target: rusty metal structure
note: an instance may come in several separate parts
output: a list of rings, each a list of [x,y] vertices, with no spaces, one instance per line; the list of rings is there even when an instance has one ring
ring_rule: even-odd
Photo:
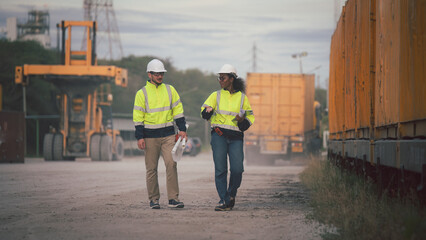
[[[89,157],[93,160],[119,160],[124,156],[123,141],[118,130],[114,130],[112,123],[111,105],[112,101],[112,96],[110,92],[110,83],[123,87],[127,87],[127,70],[114,66],[97,66],[96,49],[96,37],[97,23],[93,21],[61,21],[60,26],[62,34],[61,43],[62,65],[29,65],[17,66],[15,70],[15,84],[22,84],[24,89],[32,77],[42,77],[56,86],[62,92],[58,97],[60,108],[60,129],[54,129],[45,135],[43,143],[43,153],[45,160],[70,160],[80,157]],[[77,28],[83,28],[86,34],[86,51],[75,51],[72,47],[72,32]]]
[[[46,10],[32,10],[28,12],[27,22],[23,23],[18,23],[16,27],[17,27],[17,39],[22,40],[34,40],[40,42],[40,44],[46,48],[48,48],[51,46],[50,35],[50,13]],[[16,40],[15,37],[11,39]]]
[[[25,151],[25,145],[24,141],[25,137],[25,118],[23,112],[0,111],[0,163],[24,163]]]

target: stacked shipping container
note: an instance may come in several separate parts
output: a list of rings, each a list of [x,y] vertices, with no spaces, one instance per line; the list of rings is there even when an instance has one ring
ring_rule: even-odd
[[[329,98],[330,106],[330,143],[329,152],[330,156],[350,161],[357,161],[368,162],[372,165],[388,167],[423,174],[424,179],[426,172],[426,47],[426,0],[368,0],[348,0],[344,8],[331,41]]]

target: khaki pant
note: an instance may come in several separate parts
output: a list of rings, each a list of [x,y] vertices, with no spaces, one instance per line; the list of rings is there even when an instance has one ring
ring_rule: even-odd
[[[167,190],[168,200],[174,199],[178,201],[179,191],[177,171],[177,163],[173,161],[171,152],[175,143],[175,135],[159,138],[145,138],[146,145],[145,152],[146,180],[149,200],[152,201],[158,200],[160,198],[160,194],[158,182],[158,175],[157,171],[160,154],[160,152],[163,157],[166,169],[166,176]]]

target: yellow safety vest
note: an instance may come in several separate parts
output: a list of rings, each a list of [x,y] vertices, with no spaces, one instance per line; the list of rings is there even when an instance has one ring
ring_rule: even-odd
[[[212,127],[218,127],[222,128],[241,132],[238,127],[238,123],[235,118],[241,110],[245,110],[245,118],[249,121],[250,125],[253,124],[255,119],[253,113],[251,106],[248,100],[247,96],[240,91],[232,94],[228,91],[223,89],[212,93],[204,103],[201,108],[201,112],[207,107],[213,107],[214,113],[210,119]]]
[[[173,126],[173,120],[184,117],[182,104],[179,95],[173,86],[166,84],[159,85],[158,87],[148,81],[145,87],[139,90],[136,95],[133,112],[133,119],[135,126],[142,125],[146,129],[159,129]]]

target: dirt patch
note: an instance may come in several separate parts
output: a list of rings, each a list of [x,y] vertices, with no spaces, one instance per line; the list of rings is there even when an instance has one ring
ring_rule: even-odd
[[[214,212],[214,207],[219,200],[215,189],[213,164],[210,153],[203,153],[195,157],[184,157],[178,164],[181,198],[185,205],[185,209],[175,210],[167,208],[165,181],[165,168],[161,159],[159,167],[159,178],[161,197],[160,201],[161,209],[153,210],[148,207],[143,156],[127,158],[120,162],[94,162],[84,159],[73,162],[45,162],[39,159],[28,159],[25,164],[6,164],[0,166],[0,234],[3,239],[320,239],[321,230],[319,224],[307,221],[305,217],[310,210],[308,206],[309,195],[299,182],[298,175],[305,168],[299,164],[293,165],[289,162],[283,163],[277,162],[276,166],[246,166],[241,187],[237,196],[234,210],[227,212]]]

